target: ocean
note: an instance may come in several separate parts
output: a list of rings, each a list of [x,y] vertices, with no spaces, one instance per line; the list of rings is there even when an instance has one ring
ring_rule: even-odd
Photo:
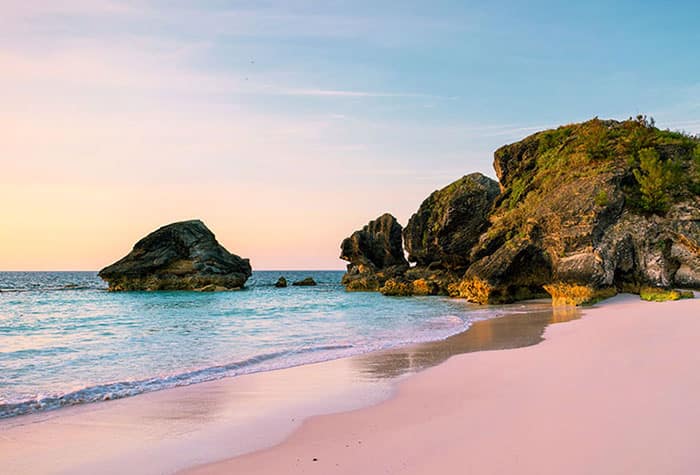
[[[499,316],[503,309],[476,306],[461,300],[438,297],[387,297],[371,292],[346,292],[340,283],[343,271],[256,271],[242,291],[208,293],[194,292],[109,292],[94,272],[0,272],[0,419],[72,405],[126,397],[145,392],[255,372],[266,371],[333,359],[421,342],[440,340],[466,330],[472,322]],[[310,276],[318,282],[318,286],[277,288],[273,285],[279,276],[285,276],[289,282]]]

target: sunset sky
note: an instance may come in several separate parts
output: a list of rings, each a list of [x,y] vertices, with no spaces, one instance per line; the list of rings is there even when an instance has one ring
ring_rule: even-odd
[[[231,252],[250,258],[255,269],[340,269],[339,243],[346,235],[387,210],[404,224],[428,193],[471,171],[494,175],[491,164],[494,149],[540,129],[599,116],[620,119],[641,113],[652,115],[660,126],[700,133],[699,3],[679,1],[667,6],[652,1],[518,2],[240,1],[0,0],[0,270],[97,270],[127,253],[138,238],[168,222],[200,217]]]

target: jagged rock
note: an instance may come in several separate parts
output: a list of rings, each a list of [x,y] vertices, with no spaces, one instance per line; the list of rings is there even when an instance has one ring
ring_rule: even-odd
[[[249,260],[230,253],[218,243],[213,233],[199,219],[170,224],[158,229],[136,243],[129,254],[115,263],[101,270],[98,275],[109,284],[109,290],[115,291],[138,290],[224,290],[241,288],[252,273]]]
[[[385,295],[394,296],[416,296],[435,295],[439,293],[440,289],[439,284],[434,281],[430,281],[423,278],[413,279],[403,277],[392,279],[388,279],[380,289],[380,292]]]
[[[311,277],[307,277],[303,279],[298,281],[293,282],[292,286],[316,286],[317,284],[313,278]]]
[[[399,275],[409,267],[403,253],[401,226],[393,216],[387,213],[370,222],[360,230],[355,232],[341,243],[341,259],[348,261],[347,271],[342,281],[347,290],[378,290],[390,278]]]
[[[273,285],[277,288],[283,288],[287,287],[288,284],[286,278],[282,276],[280,276],[276,283]]]
[[[364,226],[362,230],[356,231],[341,243],[341,254],[340,258],[349,262],[353,265],[363,265],[372,267],[376,270],[398,265],[407,265],[403,252],[402,239],[402,229],[395,217],[390,214],[386,213]]]
[[[543,285],[552,282],[552,267],[548,255],[536,246],[526,241],[518,245],[501,247],[493,254],[480,260],[469,267],[458,288],[452,287],[451,295],[462,297],[481,304],[490,303],[503,303],[532,298],[547,297]]]
[[[445,269],[439,265],[434,264],[427,266],[416,266],[406,270],[401,277],[414,283],[413,287],[414,295],[449,295],[450,286],[459,281],[461,274],[452,270]]]
[[[392,296],[410,296],[414,295],[413,286],[412,282],[403,280],[388,279],[381,288],[380,291],[383,295]]]
[[[489,224],[488,218],[494,203],[501,191],[497,182],[479,173],[472,173],[431,194],[420,206],[417,212],[412,216],[403,232],[404,239],[409,261],[416,262],[419,267],[439,263],[449,270],[466,269],[470,261],[470,254],[473,247],[478,241],[480,236],[487,228]]]
[[[376,291],[380,289],[387,280],[397,277],[402,276],[409,266],[405,265],[399,265],[374,271],[371,267],[349,265],[346,273],[342,278],[341,282],[348,291]]]

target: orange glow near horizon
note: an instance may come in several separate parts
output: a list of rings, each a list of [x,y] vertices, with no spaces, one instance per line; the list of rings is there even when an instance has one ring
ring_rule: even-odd
[[[245,190],[245,201],[238,200],[239,188],[235,191],[209,186],[160,186],[114,187],[63,185],[5,186],[0,187],[0,202],[12,204],[4,208],[0,233],[0,270],[98,270],[127,254],[137,240],[159,227],[172,222],[196,218],[202,219],[229,251],[250,259],[254,269],[286,270],[293,269],[343,269],[345,263],[338,259],[340,241],[370,218],[343,210],[343,201],[350,198],[345,195],[289,191],[271,195],[269,190]]]
[[[392,212],[403,224],[430,192],[459,176],[459,172],[411,169],[398,149],[369,148],[358,141],[375,124],[347,121],[342,115],[324,111],[300,114],[289,110],[270,111],[266,105],[242,105],[258,92],[240,90],[235,76],[206,75],[181,66],[179,58],[149,44],[96,46],[75,40],[65,52],[59,47],[41,53],[13,54],[0,49],[1,88],[0,133],[0,270],[98,270],[127,254],[137,240],[166,223],[201,218],[230,252],[250,259],[254,269],[343,269],[345,263],[338,258],[340,241],[383,212]],[[222,104],[209,100],[208,94],[224,94],[230,100]]]

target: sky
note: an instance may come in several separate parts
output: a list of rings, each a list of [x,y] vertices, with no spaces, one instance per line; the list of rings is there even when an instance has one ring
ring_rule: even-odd
[[[338,248],[342,239],[385,211],[393,213],[403,225],[429,193],[475,170],[493,177],[493,150],[539,130],[595,117],[622,119],[642,113],[653,116],[660,127],[700,134],[699,3],[677,0],[672,6],[646,0],[566,2],[522,1],[240,1],[0,0],[0,270],[97,270],[126,254],[137,240],[163,224],[200,217],[229,251],[250,258],[254,269],[342,269]]]

